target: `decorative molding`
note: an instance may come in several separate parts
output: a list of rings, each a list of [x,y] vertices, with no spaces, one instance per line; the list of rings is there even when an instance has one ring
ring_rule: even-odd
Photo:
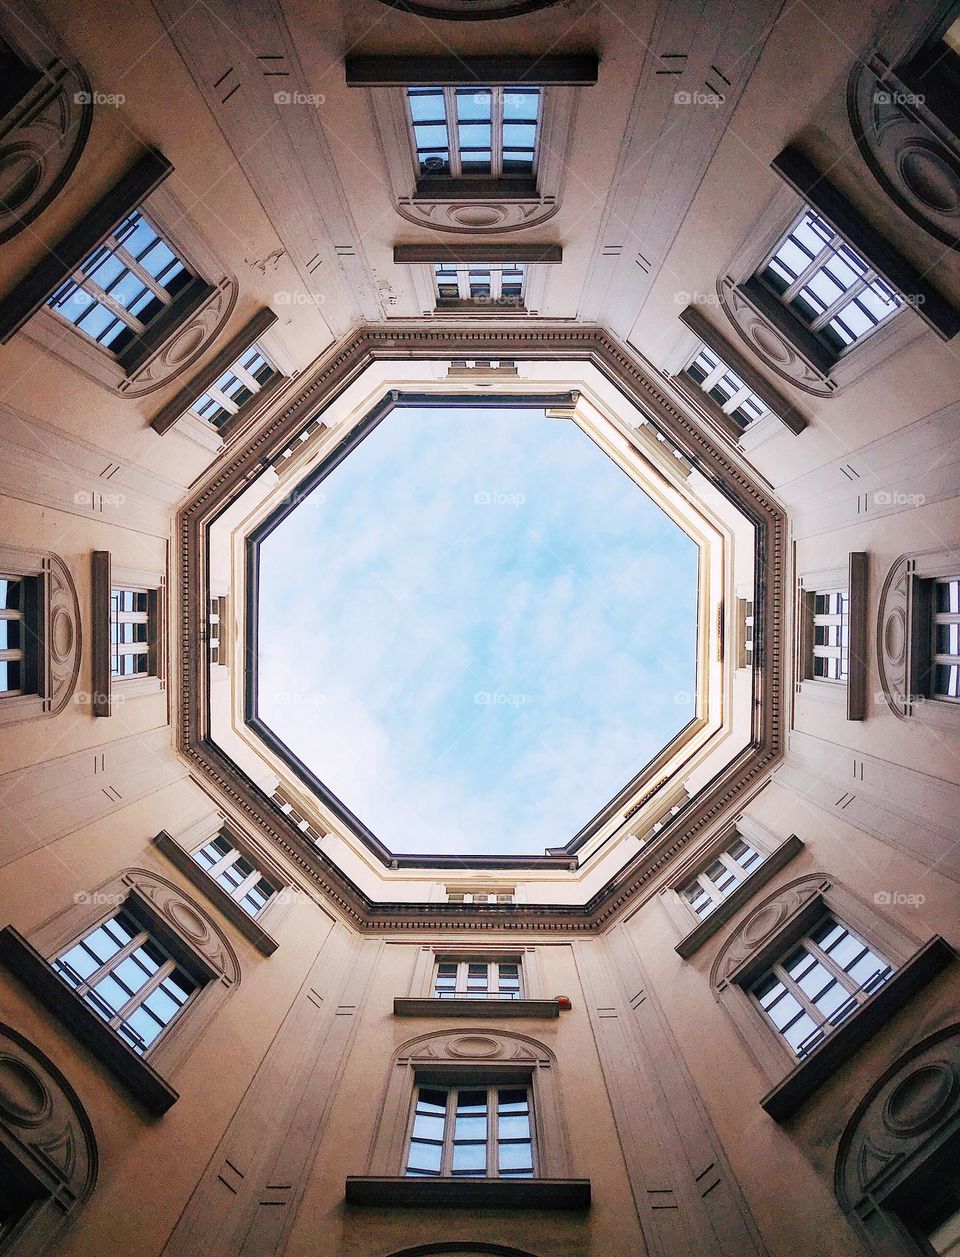
[[[32,222],[58,194],[76,167],[89,135],[93,111],[92,87],[82,67],[74,61],[53,29],[32,5],[21,4],[26,18],[16,22],[9,10],[0,11],[0,31],[7,48],[31,73],[33,81],[26,92],[2,120],[0,138],[0,243],[9,240]]]
[[[865,162],[884,191],[903,212],[936,239],[954,249],[960,247],[960,148],[957,137],[927,105],[925,96],[912,91],[876,48],[855,60],[847,86],[847,109],[852,131]]]
[[[187,762],[251,824],[254,833],[272,839],[324,892],[335,906],[361,928],[377,932],[434,927],[470,931],[493,923],[506,930],[592,932],[609,923],[684,845],[708,831],[739,797],[777,763],[782,753],[782,657],[786,521],[782,510],[744,467],[679,407],[629,351],[596,328],[584,326],[423,327],[394,325],[363,328],[327,354],[282,405],[203,476],[177,517],[179,591],[178,652],[182,660],[178,744]],[[253,475],[316,419],[326,402],[376,360],[409,359],[587,360],[605,374],[633,403],[647,413],[702,474],[736,498],[739,508],[756,527],[765,575],[757,609],[765,629],[758,652],[765,675],[752,743],[699,793],[696,809],[686,809],[585,905],[511,905],[503,906],[373,902],[323,852],[310,843],[208,738],[203,698],[209,665],[204,652],[192,649],[203,633],[202,547],[206,524]]]
[[[19,1257],[37,1257],[53,1243],[93,1191],[98,1173],[98,1150],[91,1123],[76,1093],[54,1064],[27,1039],[9,1026],[0,1024],[0,1145],[36,1191],[37,1204],[5,1236]]]
[[[17,723],[24,720],[54,716],[62,712],[73,697],[81,665],[82,624],[76,587],[66,564],[55,554],[0,546],[0,571],[34,580],[36,593],[32,625],[27,618],[26,634],[33,633],[37,683],[35,692],[4,698],[0,706],[0,724]]]
[[[834,1178],[835,1192],[841,1208],[872,1251],[884,1254],[922,1252],[896,1216],[894,1201],[926,1171],[936,1165],[960,1130],[960,1025],[949,1025],[920,1041],[888,1068],[866,1094],[846,1126],[838,1146]]]

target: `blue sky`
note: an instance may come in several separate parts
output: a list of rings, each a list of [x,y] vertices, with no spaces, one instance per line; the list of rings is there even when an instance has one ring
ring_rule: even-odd
[[[570,421],[547,419],[541,410],[396,408],[261,545],[259,708],[261,718],[394,853],[536,853],[567,842],[694,714],[697,548],[637,486]]]

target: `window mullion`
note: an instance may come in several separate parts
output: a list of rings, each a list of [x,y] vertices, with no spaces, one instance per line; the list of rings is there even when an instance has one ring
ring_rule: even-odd
[[[447,135],[450,170],[451,177],[458,178],[462,176],[462,166],[459,141],[459,132],[456,101],[456,87],[448,86],[443,89],[444,107],[447,123]]]
[[[494,178],[501,178],[503,173],[503,130],[504,108],[504,87],[492,88],[491,103],[491,171]]]
[[[499,1177],[498,1144],[497,1140],[498,1128],[498,1086],[488,1086],[487,1113],[487,1139],[485,1153],[485,1177]]]
[[[723,412],[729,414],[736,410],[751,394],[751,389],[745,383],[738,392],[734,393],[722,407]]]
[[[136,316],[132,314],[115,300],[92,279],[85,278],[80,285],[88,295],[107,308],[127,326],[139,334],[144,331],[145,327]]]
[[[774,972],[778,978],[811,1018],[818,1029],[825,1019],[823,1014],[813,1001],[808,998],[802,989],[786,971],[782,965],[776,963],[773,967]],[[807,939],[803,938],[802,943],[806,950]]]
[[[144,1001],[176,967],[175,962],[169,958],[137,991],[133,993],[128,1001],[122,1006],[117,1015],[120,1021],[125,1021],[130,1014],[136,1010]]]
[[[87,978],[82,981],[81,988],[89,991],[128,956],[148,939],[147,932],[141,932],[115,953]],[[93,931],[92,929],[78,942],[82,945]]]
[[[234,864],[240,857],[240,851],[233,847],[229,852],[224,855],[221,859],[211,866],[207,871],[211,877],[216,877]]]
[[[451,1177],[452,1170],[456,1107],[458,1092],[456,1087],[447,1088],[442,1155],[440,1172],[443,1177]]]
[[[846,971],[839,965],[811,939],[805,938],[804,943],[815,956],[819,963],[835,978],[839,981],[848,994],[852,995],[858,990],[858,986]],[[864,946],[855,936],[851,935],[860,946]]]
[[[255,886],[260,879],[262,875],[258,868],[253,868],[250,874],[233,890],[229,892],[231,896],[239,901]]]

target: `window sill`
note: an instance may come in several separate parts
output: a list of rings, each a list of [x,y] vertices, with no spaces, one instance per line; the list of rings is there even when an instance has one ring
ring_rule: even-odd
[[[744,906],[755,893],[765,885],[801,851],[804,844],[796,835],[791,835],[708,916],[701,922],[675,946],[675,950],[684,960],[688,959],[712,936]]]
[[[179,1097],[179,1093],[154,1069],[123,1042],[54,971],[43,956],[11,925],[0,930],[0,960],[47,1008],[64,1022],[69,1029],[151,1114],[162,1115]]]
[[[935,936],[925,944],[853,1015],[826,1038],[823,1043],[810,1057],[796,1065],[788,1075],[761,1100],[761,1107],[777,1122],[791,1117],[809,1097],[901,1008],[954,958],[955,953],[942,937]]]
[[[431,997],[415,998],[398,998],[394,998],[394,1015],[402,1017],[465,1018],[473,1016],[481,1018],[531,1018],[554,1019],[559,1016],[559,1005],[555,999],[483,1000],[459,999],[444,999]]]
[[[346,1180],[345,1197],[348,1204],[367,1206],[433,1209],[440,1208],[586,1210],[592,1200],[590,1179],[474,1179],[349,1176]]]
[[[155,845],[196,888],[227,917],[238,930],[265,956],[270,956],[277,950],[278,944],[272,936],[215,882],[177,842],[165,831],[160,831],[154,839]]]

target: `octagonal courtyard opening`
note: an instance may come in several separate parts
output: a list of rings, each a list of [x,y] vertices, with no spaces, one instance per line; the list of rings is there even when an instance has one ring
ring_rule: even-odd
[[[248,718],[330,810],[389,851],[426,856],[531,855],[571,843],[694,719],[698,686],[699,545],[621,465],[573,420],[571,396],[395,397],[372,412],[248,538],[252,583]]]

